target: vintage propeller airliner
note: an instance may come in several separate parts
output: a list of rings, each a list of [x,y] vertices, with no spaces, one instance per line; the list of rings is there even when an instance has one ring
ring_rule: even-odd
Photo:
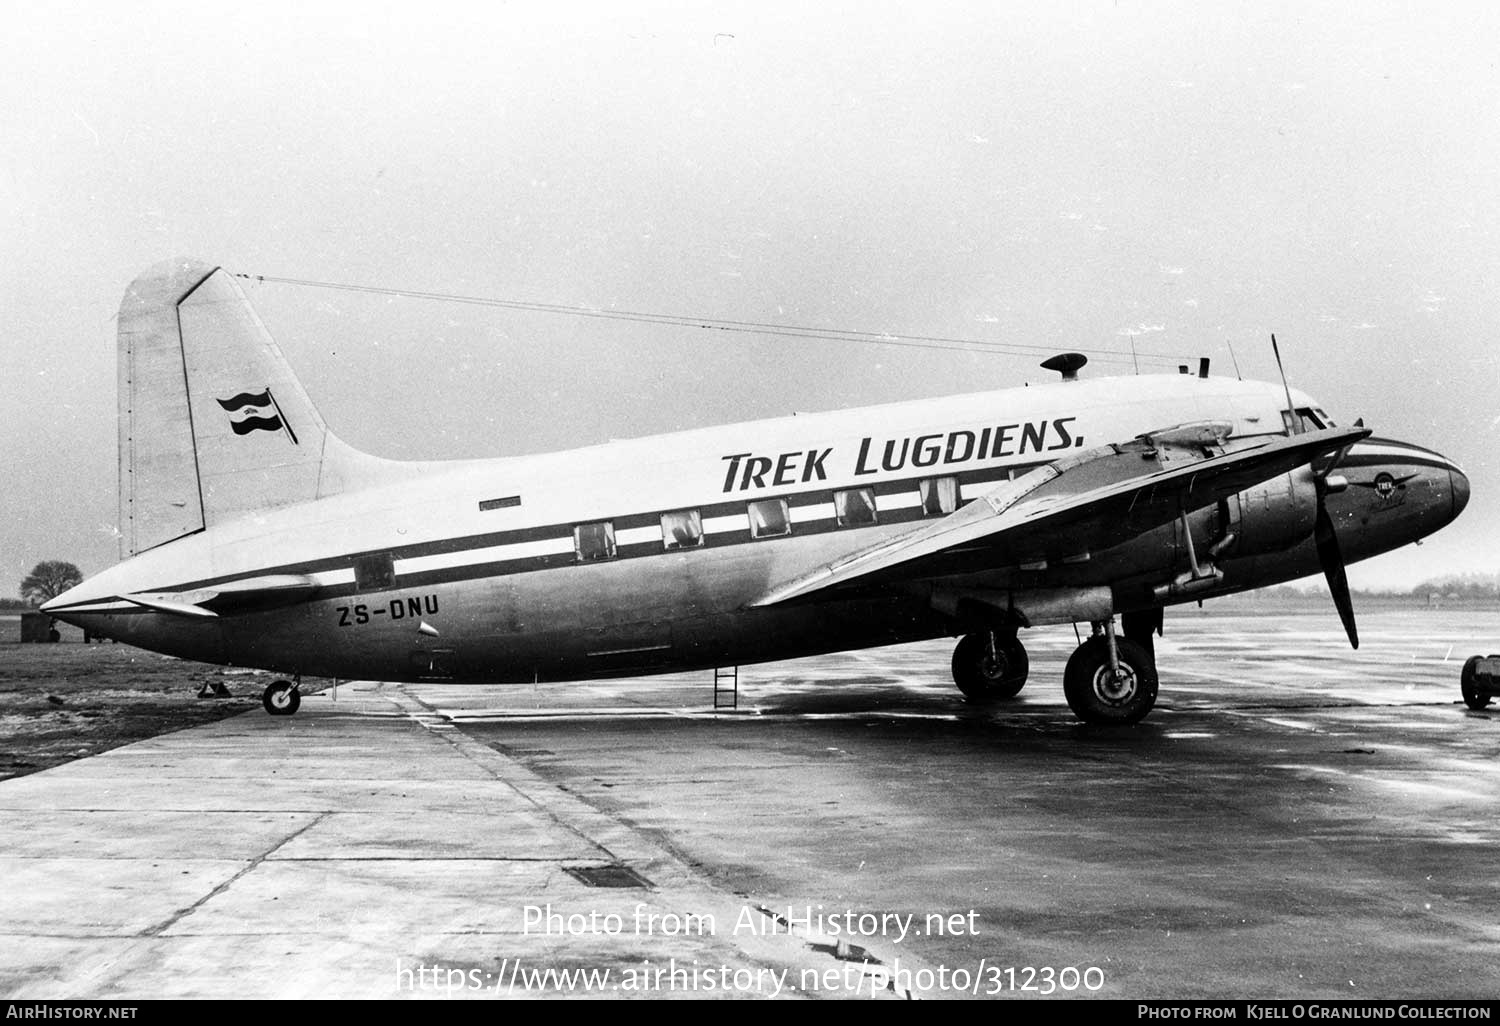
[[[344,679],[486,683],[558,681],[726,666],[958,635],[951,670],[961,692],[976,703],[1015,696],[1029,672],[1020,628],[1088,621],[1093,630],[1067,662],[1063,684],[1068,705],[1085,722],[1132,723],[1148,714],[1158,693],[1153,644],[1165,606],[1325,573],[1352,644],[1358,643],[1343,566],[1419,539],[1455,519],[1469,498],[1466,476],[1438,453],[1335,424],[1313,399],[1278,385],[1191,374],[1077,379],[1083,356],[1065,353],[1043,364],[1063,377],[1046,385],[737,424],[539,455],[445,462],[394,462],[352,450],[327,428],[230,272],[190,259],[156,265],[129,286],[119,314],[120,563],[46,604],[45,611],[96,634],[187,659]],[[272,714],[291,714],[301,702],[295,681],[277,680],[263,695]]]

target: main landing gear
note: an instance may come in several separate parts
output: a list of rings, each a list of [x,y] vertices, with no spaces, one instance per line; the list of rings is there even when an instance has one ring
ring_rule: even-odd
[[[1025,648],[1013,630],[1007,631],[984,631],[964,636],[955,649],[952,661],[952,673],[957,686],[968,700],[975,703],[985,703],[1012,698],[1020,692],[1026,683],[1029,670],[1029,659]]]
[[[1067,662],[1064,673],[1064,693],[1069,706],[1078,717],[1088,723],[1107,724],[1133,724],[1144,718],[1154,705],[1159,688],[1154,661],[1146,646],[1137,641],[1116,636],[1113,619],[1094,623],[1095,634],[1080,645]]]
[[[289,716],[295,713],[300,705],[299,681],[295,683],[279,679],[266,687],[262,697],[263,706],[271,716]]]
[[[1117,635],[1113,620],[1095,622],[1093,636],[1082,643],[1069,658],[1064,673],[1064,692],[1070,709],[1085,722],[1099,724],[1133,724],[1144,718],[1154,706],[1158,689],[1151,634],[1160,625],[1160,612],[1125,616],[1126,637]],[[967,700],[978,705],[1013,698],[1024,688],[1030,667],[1027,651],[1012,629],[980,631],[963,636],[955,648],[952,661],[953,678]]]

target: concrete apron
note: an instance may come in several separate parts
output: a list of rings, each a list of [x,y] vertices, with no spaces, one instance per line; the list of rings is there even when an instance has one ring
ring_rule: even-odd
[[[0,785],[0,997],[28,999],[527,997],[794,997],[807,972],[839,980],[823,992],[905,998],[891,950],[852,951],[760,912],[755,897],[722,890],[659,844],[460,732],[397,686],[364,684],[306,698],[290,719],[257,712],[151,739]],[[591,886],[568,871],[608,867],[604,886]],[[922,966],[903,952],[900,967],[915,972]]]

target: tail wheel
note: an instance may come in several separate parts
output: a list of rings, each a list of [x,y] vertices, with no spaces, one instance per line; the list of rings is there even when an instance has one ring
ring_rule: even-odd
[[[1005,634],[995,635],[993,649],[987,632],[965,635],[955,648],[952,663],[952,672],[956,684],[970,702],[982,703],[1012,698],[1024,688],[1029,671],[1029,658],[1025,648],[1018,638]]]
[[[1099,636],[1085,641],[1071,656],[1065,668],[1064,685],[1066,699],[1073,712],[1085,722],[1103,724],[1133,724],[1143,719],[1153,707],[1157,696],[1158,684],[1154,662],[1141,645],[1126,638],[1116,638],[1118,673],[1111,669],[1107,637]]]
[[[1487,692],[1480,689],[1477,678],[1478,665],[1481,660],[1481,656],[1473,656],[1466,661],[1461,673],[1461,694],[1466,705],[1472,710],[1481,710],[1491,705],[1491,697]]]
[[[263,706],[271,716],[288,716],[294,714],[300,706],[300,694],[295,685],[285,680],[279,680],[267,686],[262,695]]]

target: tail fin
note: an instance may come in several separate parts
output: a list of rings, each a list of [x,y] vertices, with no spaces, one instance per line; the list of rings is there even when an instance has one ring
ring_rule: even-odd
[[[122,558],[240,515],[308,501],[378,479],[390,462],[359,453],[338,440],[328,429],[233,277],[223,270],[201,262],[179,259],[156,265],[136,279],[127,290],[119,314],[119,406],[120,524]]]

